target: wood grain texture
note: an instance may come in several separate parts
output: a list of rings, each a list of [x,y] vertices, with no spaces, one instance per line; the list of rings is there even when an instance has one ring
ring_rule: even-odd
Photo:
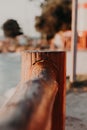
[[[56,71],[56,73],[55,73],[57,78],[56,79],[56,80],[59,85],[58,91],[56,96],[53,108],[52,117],[52,130],[64,130],[65,128],[65,101],[66,85],[66,53],[63,51],[55,52],[54,50],[53,52],[49,51],[50,52],[26,52],[22,55],[24,56],[25,54],[25,58],[24,58],[25,60],[27,56],[32,57],[32,53],[33,55],[33,60],[31,57],[31,65],[35,63],[37,61],[41,60],[41,61],[45,60],[49,61],[49,67],[50,69],[51,65],[53,65]],[[29,71],[25,71],[30,68],[27,68],[26,70],[25,68],[24,74],[22,71],[22,80],[23,82],[28,80],[30,76],[29,73],[26,73]],[[23,61],[22,64],[22,69],[23,67],[26,68],[26,64]],[[29,66],[27,67],[32,67],[30,66]],[[24,75],[25,73],[25,77]]]

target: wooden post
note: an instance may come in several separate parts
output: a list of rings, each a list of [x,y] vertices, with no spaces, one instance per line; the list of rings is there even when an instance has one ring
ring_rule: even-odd
[[[28,52],[30,51],[25,51],[22,55],[22,78],[20,85],[16,87],[16,90],[13,95],[9,100],[0,110],[0,130],[49,130],[64,130],[65,128],[65,94],[66,68],[66,62],[65,64],[66,59],[65,52],[40,52],[34,51]]]
[[[52,117],[52,129],[50,130],[64,130],[65,128],[65,92],[66,88],[65,90],[66,82],[65,83],[66,79],[66,57],[65,52],[61,51],[57,52],[58,51],[54,52],[48,51],[49,52],[35,51],[25,51],[22,55],[22,79],[21,77],[22,81],[20,82],[25,82],[29,80],[30,78],[30,72],[28,72],[32,69],[31,68],[35,62],[45,60],[43,59],[47,59],[49,62],[50,60],[49,69],[53,63],[54,67],[55,66],[57,74],[56,72],[56,75],[57,79],[56,79],[59,85],[58,91],[56,96],[53,108]]]

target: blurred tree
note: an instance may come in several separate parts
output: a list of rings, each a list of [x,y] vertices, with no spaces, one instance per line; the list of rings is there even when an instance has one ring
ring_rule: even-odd
[[[41,33],[46,35],[46,36],[50,35],[48,36],[52,37],[56,34],[55,33],[61,30],[67,30],[71,29],[71,0],[46,0],[43,2],[41,2],[42,13],[41,16],[37,16],[36,18],[36,22],[35,26],[37,31],[41,32]]]

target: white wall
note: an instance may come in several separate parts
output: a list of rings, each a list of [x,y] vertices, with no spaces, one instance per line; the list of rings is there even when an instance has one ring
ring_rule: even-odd
[[[77,27],[78,31],[87,31],[87,8],[81,7],[79,7],[78,10],[78,22]],[[87,4],[87,0],[78,0],[78,4],[84,5],[82,4]]]
[[[37,34],[34,27],[34,19],[35,15],[39,15],[41,13],[41,9],[39,8],[38,3],[29,2],[29,0],[0,0],[0,37],[3,33],[3,32],[1,28],[1,27],[3,23],[4,22],[8,19],[12,18],[17,20],[22,28],[23,28],[24,33],[31,36],[39,36],[38,32]]]

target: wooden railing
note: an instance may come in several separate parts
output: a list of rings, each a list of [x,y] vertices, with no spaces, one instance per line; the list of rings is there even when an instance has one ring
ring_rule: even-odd
[[[66,77],[65,72],[65,58],[66,60],[65,52],[42,52],[32,51],[34,52],[25,51],[22,55],[22,74],[21,81],[20,85],[16,88],[16,91],[9,101],[1,108],[0,113],[0,130],[64,130],[65,124],[65,81]]]

